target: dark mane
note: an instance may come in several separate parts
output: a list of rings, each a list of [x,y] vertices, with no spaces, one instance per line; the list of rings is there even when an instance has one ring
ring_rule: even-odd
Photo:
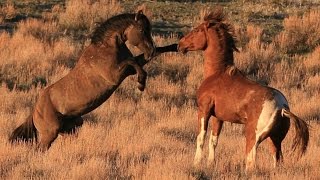
[[[102,23],[96,28],[92,34],[91,39],[91,43],[96,44],[103,41],[105,38],[109,38],[109,37],[113,31],[114,33],[115,31],[120,32],[122,31],[130,25],[135,23],[135,14],[134,14],[124,13],[126,14],[122,14],[114,16]],[[143,24],[149,26],[150,28],[150,24],[147,18],[143,15],[142,18]]]
[[[228,47],[231,47],[231,50],[234,51],[239,51],[236,47],[236,37],[234,31],[234,27],[226,21],[226,16],[222,8],[219,8],[209,13],[205,16],[203,17],[204,21],[209,22],[213,24],[213,26],[217,27],[217,31],[218,35],[220,41],[226,41]]]
[[[226,15],[224,13],[222,8],[218,8],[215,10],[210,12],[204,16],[203,20],[205,21],[209,21],[222,22],[226,20]]]

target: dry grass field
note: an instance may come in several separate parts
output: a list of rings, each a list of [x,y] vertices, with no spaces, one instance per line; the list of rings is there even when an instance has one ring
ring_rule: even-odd
[[[37,152],[34,145],[22,143],[13,145],[8,142],[8,136],[29,114],[36,100],[39,90],[63,77],[73,67],[82,51],[89,42],[90,34],[95,27],[95,23],[121,12],[133,12],[143,1],[89,0],[9,0],[0,2],[0,179],[300,179],[320,179],[320,20],[320,4],[318,0],[233,0],[225,0],[210,2],[201,2],[149,1],[144,2],[152,17],[154,28],[154,40],[158,46],[167,45],[178,41],[181,34],[186,32],[199,22],[202,10],[220,5],[224,8],[231,23],[235,25],[240,53],[235,53],[236,66],[253,79],[281,90],[286,96],[291,106],[292,111],[310,124],[310,143],[306,155],[297,161],[290,149],[293,133],[291,128],[283,144],[285,162],[282,167],[274,170],[268,144],[264,141],[259,147],[257,153],[257,167],[253,174],[245,175],[245,145],[243,125],[225,123],[221,134],[216,152],[216,161],[213,167],[203,167],[196,169],[192,166],[197,132],[197,109],[195,98],[197,88],[202,81],[203,67],[203,58],[201,52],[195,52],[184,55],[177,53],[169,53],[161,55],[145,66],[149,76],[145,92],[140,92],[136,87],[136,76],[128,77],[111,98],[101,106],[85,116],[85,123],[75,134],[59,136],[47,152]]]

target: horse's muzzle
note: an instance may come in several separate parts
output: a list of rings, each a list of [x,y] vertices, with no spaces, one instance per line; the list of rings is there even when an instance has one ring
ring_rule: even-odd
[[[182,46],[178,44],[177,50],[179,51],[177,52],[180,52],[184,54],[187,53],[187,48],[183,47]]]

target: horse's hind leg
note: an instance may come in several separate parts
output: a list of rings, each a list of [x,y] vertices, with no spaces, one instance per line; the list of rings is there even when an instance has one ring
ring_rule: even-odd
[[[283,157],[282,153],[281,144],[287,133],[289,129],[290,125],[290,121],[288,118],[284,118],[280,117],[279,118],[275,125],[271,131],[269,140],[271,147],[271,152],[273,155],[274,163],[274,167],[276,167],[283,162]]]
[[[217,118],[213,116],[211,120],[212,122],[212,130],[210,135],[209,144],[209,154],[207,164],[208,166],[212,165],[214,161],[215,151],[218,142],[218,138],[220,134],[223,125],[223,121],[218,120]]]
[[[38,147],[37,147],[40,151],[44,151],[48,149],[51,145],[53,141],[57,138],[59,132],[60,126],[59,120],[54,116],[56,115],[49,115],[51,116],[46,115],[42,116],[35,114],[34,117],[35,121],[35,125],[38,131],[39,138]]]
[[[259,142],[257,142],[255,130],[255,127],[253,127],[246,125],[245,135],[246,137],[246,172],[248,172],[254,169],[256,157],[256,151],[259,144]]]
[[[61,125],[54,108],[51,102],[49,95],[47,91],[46,91],[40,95],[35,107],[35,110],[33,115],[34,123],[35,126],[38,131],[39,135],[38,149],[42,151],[46,150],[50,147],[52,142],[57,138],[59,130]]]
[[[132,66],[135,70],[137,72],[138,78],[138,82],[139,84],[138,89],[141,91],[143,91],[145,88],[146,83],[147,75],[146,71],[135,61],[132,59],[127,59],[129,60],[122,61],[119,66],[120,71],[120,75],[121,73],[122,75],[128,66]]]

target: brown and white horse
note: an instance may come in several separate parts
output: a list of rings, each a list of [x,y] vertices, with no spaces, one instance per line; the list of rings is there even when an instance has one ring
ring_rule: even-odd
[[[299,147],[300,156],[305,153],[309,139],[309,132],[307,123],[299,118],[290,111],[287,100],[281,92],[273,88],[261,85],[245,77],[234,65],[234,59],[233,52],[238,51],[235,45],[235,40],[233,36],[233,29],[231,25],[224,22],[225,17],[221,9],[209,14],[204,18],[204,22],[197,27],[179,41],[178,50],[183,53],[190,51],[200,50],[204,51],[204,79],[197,93],[199,132],[197,139],[197,145],[194,163],[197,166],[201,161],[204,142],[210,116],[212,123],[212,130],[210,134],[209,147],[208,166],[214,162],[215,149],[217,145],[220,132],[224,121],[235,123],[240,123],[245,125],[246,148],[246,170],[252,170],[255,165],[256,150],[259,144],[264,140],[268,138],[270,140],[274,159],[274,167],[283,159],[281,148],[281,143],[285,137],[290,127],[290,118],[292,121],[296,130],[292,148],[294,150]]]

